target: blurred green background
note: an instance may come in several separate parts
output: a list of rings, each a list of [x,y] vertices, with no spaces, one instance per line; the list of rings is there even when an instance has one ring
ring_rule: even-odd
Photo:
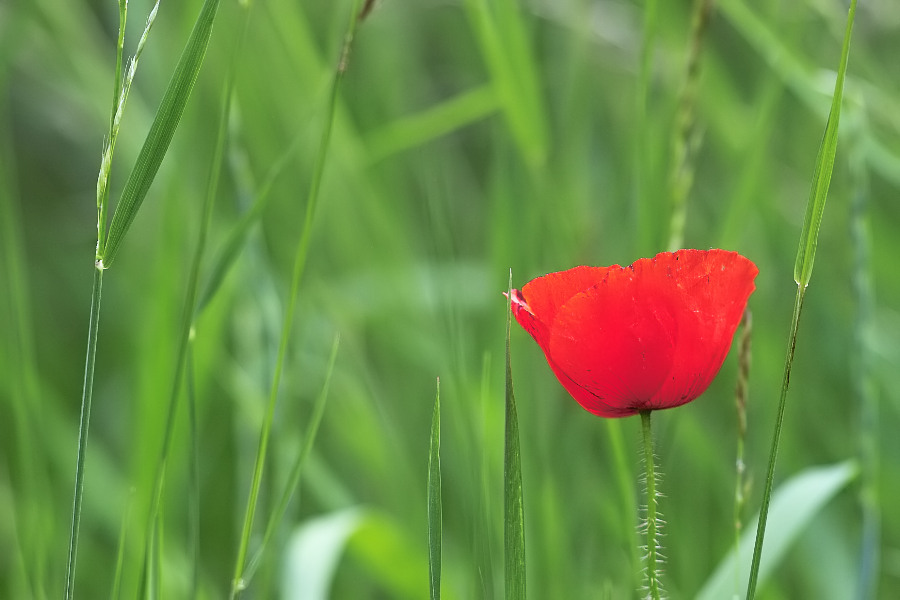
[[[848,6],[836,0],[717,2],[702,41],[699,81],[684,94],[691,35],[691,2],[660,2],[654,26],[646,30],[644,3],[621,0],[460,0],[456,2],[381,0],[360,26],[343,83],[273,432],[257,527],[260,532],[283,486],[323,382],[334,335],[342,339],[325,416],[298,493],[246,597],[315,598],[314,581],[330,581],[332,598],[418,598],[427,597],[426,466],[436,376],[441,383],[445,597],[503,597],[502,479],[505,292],[510,268],[515,288],[544,273],[582,264],[625,264],[668,248],[673,162],[685,105],[693,127],[684,247],[736,249],[758,264],[749,409],[746,522],[758,509],[779,391],[794,292],[793,265],[816,155],[830,101]],[[118,21],[116,1],[13,1],[0,4],[0,402],[0,598],[58,598],[63,587],[96,234],[95,184],[109,115]],[[858,598],[860,573],[874,565],[875,597],[890,598],[900,585],[900,517],[892,507],[900,494],[900,313],[900,203],[900,14],[891,0],[871,0],[860,4],[854,31],[835,172],[801,324],[776,484],[811,467],[855,460],[860,474],[816,515],[759,589],[762,598]],[[255,1],[237,76],[227,155],[213,221],[208,259],[216,255],[277,161],[298,144],[274,182],[270,204],[228,276],[196,323],[194,381],[197,401],[197,437],[192,440],[183,403],[164,494],[163,599],[191,596],[192,528],[199,523],[199,598],[223,598],[230,582],[312,171],[351,2]],[[133,597],[139,578],[148,500],[162,442],[189,264],[211,165],[223,79],[244,10],[228,0],[222,3],[204,67],[163,167],[105,282],[76,588],[80,598],[109,597],[124,522],[122,595]],[[607,422],[582,411],[557,383],[536,345],[515,325],[511,341],[523,456],[529,595],[534,598],[625,598],[637,596],[635,512],[624,499],[638,493],[639,419]],[[733,352],[710,390],[693,404],[654,416],[666,532],[664,584],[673,598],[694,598],[734,542],[737,359]],[[111,199],[118,198],[201,3],[163,1],[131,90],[113,167]],[[620,489],[611,442],[614,427],[624,436],[633,489]],[[151,3],[131,0],[125,54],[133,52]],[[191,514],[191,444],[199,450],[199,514]],[[865,542],[863,499],[880,519]]]

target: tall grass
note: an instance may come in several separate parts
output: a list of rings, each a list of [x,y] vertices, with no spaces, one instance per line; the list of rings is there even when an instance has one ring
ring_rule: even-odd
[[[427,598],[429,587],[428,455],[436,376],[440,376],[441,597],[504,598],[504,321],[499,311],[510,267],[516,284],[576,264],[622,264],[663,249],[672,235],[672,178],[685,148],[691,172],[680,234],[683,247],[726,246],[752,258],[761,269],[753,299],[753,355],[744,457],[747,492],[739,561],[729,562],[734,543],[735,354],[705,396],[655,422],[655,447],[665,479],[666,590],[675,599],[734,590],[737,572],[747,582],[754,514],[760,507],[792,303],[791,278],[816,153],[834,89],[847,10],[838,3],[717,1],[692,56],[692,3],[550,2],[374,3],[356,33],[337,96],[331,91],[353,3],[255,2],[235,70],[230,115],[222,126],[223,91],[246,12],[240,3],[221,3],[192,94],[150,186],[127,183],[203,2],[161,3],[122,115],[109,177],[109,210],[117,241],[105,244],[102,301],[88,443],[85,447],[74,597],[132,596],[141,584],[144,554],[156,561],[145,572],[158,597],[220,598],[230,593],[236,572],[253,575],[246,596],[295,598],[304,581],[331,597]],[[59,598],[65,585],[74,472],[97,239],[97,163],[111,127],[110,97],[117,70],[119,4],[39,1],[0,6],[0,399],[9,414],[0,431],[0,598]],[[895,445],[900,327],[895,198],[900,181],[900,100],[894,56],[900,49],[890,8],[876,3],[859,6],[831,186],[792,370],[791,406],[784,421],[756,597],[879,598],[900,584],[890,562],[900,524],[885,502],[900,493]],[[513,328],[509,339],[519,431],[527,593],[532,598],[633,597],[638,575],[635,468],[641,435],[635,420],[603,426],[566,397],[527,336]],[[122,46],[122,81],[152,3],[131,0]],[[298,242],[306,229],[301,286],[289,315]],[[292,560],[313,532],[322,560]],[[214,194],[209,182],[219,136],[226,135]],[[160,498],[150,553],[145,545],[154,493]],[[171,434],[163,485],[155,491],[162,445]],[[181,386],[175,385],[185,331],[191,332]],[[314,219],[306,226],[310,194],[321,165]],[[256,488],[254,526],[245,528],[249,491]],[[321,136],[333,108],[333,124],[324,161]],[[205,247],[197,279],[190,274],[198,244]],[[276,402],[272,405],[273,375],[283,346]],[[678,134],[688,102],[692,136]],[[166,434],[170,403],[184,402]],[[684,101],[689,64],[699,69]],[[253,484],[258,455],[266,468]],[[262,452],[259,433],[272,423]]]

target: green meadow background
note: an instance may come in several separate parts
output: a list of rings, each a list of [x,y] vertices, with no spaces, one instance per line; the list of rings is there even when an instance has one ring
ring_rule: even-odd
[[[702,37],[693,36],[691,1],[644,3],[627,0],[381,0],[359,25],[338,96],[249,552],[257,550],[303,444],[337,335],[340,340],[323,419],[296,493],[244,595],[249,598],[427,598],[426,482],[432,409],[440,377],[444,598],[502,598],[504,376],[507,285],[580,264],[624,264],[669,248],[673,207],[684,197],[683,247],[736,249],[757,263],[746,444],[746,497],[739,517],[748,530],[761,500],[795,291],[793,267],[817,152],[827,118],[847,13],[845,1],[717,1]],[[223,0],[200,76],[158,176],[104,281],[75,591],[78,598],[139,597],[148,516],[175,373],[179,332],[216,139],[223,85],[243,19],[251,19],[237,68],[225,156],[201,276],[205,283],[232,230],[266,188],[269,202],[196,322],[160,507],[158,598],[223,598],[230,589],[254,463],[322,131],[331,114],[329,94],[353,3],[256,0],[251,8]],[[64,587],[96,236],[96,180],[110,113],[119,14],[116,1],[10,0],[0,10],[0,598],[60,598]],[[859,5],[853,34],[835,171],[800,325],[775,486],[824,466],[846,474],[829,494],[807,486],[770,519],[767,543],[800,524],[763,576],[760,598],[892,598],[900,586],[900,368],[900,12],[892,0],[868,0]],[[560,387],[531,338],[513,323],[511,355],[521,437],[529,598],[637,598],[640,420],[605,421],[583,411]],[[672,598],[695,598],[735,543],[737,352],[732,352],[710,390],[686,407],[653,414],[664,518],[664,585]],[[163,0],[143,54],[124,114],[111,174],[111,204],[118,199],[202,2]],[[124,54],[133,54],[152,3],[131,0]],[[699,42],[699,72],[688,77],[690,49]]]

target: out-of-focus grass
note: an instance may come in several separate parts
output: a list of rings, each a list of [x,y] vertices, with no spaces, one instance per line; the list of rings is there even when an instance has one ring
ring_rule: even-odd
[[[342,340],[325,413],[300,489],[250,590],[264,596],[280,594],[286,540],[299,524],[355,506],[365,510],[334,573],[332,597],[425,597],[428,589],[426,479],[434,378],[441,377],[442,584],[445,597],[500,598],[503,591],[502,514],[504,298],[510,267],[517,285],[546,272],[580,264],[630,263],[641,252],[633,166],[644,5],[625,2],[472,2],[379,3],[360,27],[341,94],[273,432],[259,509],[267,516],[279,501],[324,381],[334,334]],[[0,400],[7,409],[0,436],[0,598],[57,597],[62,588],[96,222],[95,186],[115,66],[116,2],[42,2],[0,5]],[[201,597],[221,597],[228,588],[290,280],[291,262],[350,2],[298,3],[256,2],[237,80],[228,156],[210,236],[213,258],[275,164],[299,135],[298,150],[271,188],[271,201],[239,257],[196,324],[194,343],[199,452]],[[752,3],[721,0],[706,32],[694,114],[701,138],[688,205],[684,245],[738,249],[758,264],[746,458],[752,482],[745,518],[757,510],[794,289],[791,271],[815,156],[828,108],[847,8],[838,2]],[[76,591],[79,598],[107,597],[113,584],[120,527],[132,486],[136,492],[126,529],[121,591],[129,598],[137,584],[145,518],[171,386],[187,274],[215,139],[220,91],[240,10],[224,2],[201,75],[170,150],[105,283]],[[534,598],[628,597],[633,588],[632,552],[608,427],[568,399],[527,336],[513,330],[512,353],[522,452],[529,594]],[[858,11],[841,126],[866,121],[853,135],[854,158],[868,180],[869,270],[866,387],[880,408],[863,444],[880,458],[865,483],[883,499],[900,496],[898,363],[900,356],[897,188],[900,184],[899,22],[889,3],[869,3]],[[851,177],[843,132],[798,343],[778,472],[783,480],[809,466],[838,463],[859,453],[858,371],[849,353],[859,339],[850,203],[860,176]],[[673,597],[693,597],[732,545],[736,361],[732,356],[706,395],[685,408],[653,415],[667,524],[665,584]],[[759,597],[848,597],[856,584],[863,519],[855,482],[821,513],[760,590]],[[656,198],[653,231],[667,231],[666,174],[690,31],[690,3],[660,3],[647,94],[648,177],[642,192]],[[118,198],[201,2],[163,3],[129,100],[113,164],[111,198]],[[171,451],[164,501],[163,598],[190,590],[189,427],[182,410]],[[878,583],[881,598],[899,585],[900,516],[882,510]],[[131,53],[150,2],[131,1],[126,53]],[[632,418],[617,424],[637,461],[639,422]]]

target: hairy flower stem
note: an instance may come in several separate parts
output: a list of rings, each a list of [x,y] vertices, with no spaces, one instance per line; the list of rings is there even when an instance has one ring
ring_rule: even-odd
[[[642,427],[645,469],[646,474],[647,516],[647,525],[646,532],[647,540],[646,571],[648,598],[652,600],[660,600],[661,596],[657,567],[659,561],[657,536],[658,532],[656,479],[651,427],[651,410],[646,410],[640,411]]]

